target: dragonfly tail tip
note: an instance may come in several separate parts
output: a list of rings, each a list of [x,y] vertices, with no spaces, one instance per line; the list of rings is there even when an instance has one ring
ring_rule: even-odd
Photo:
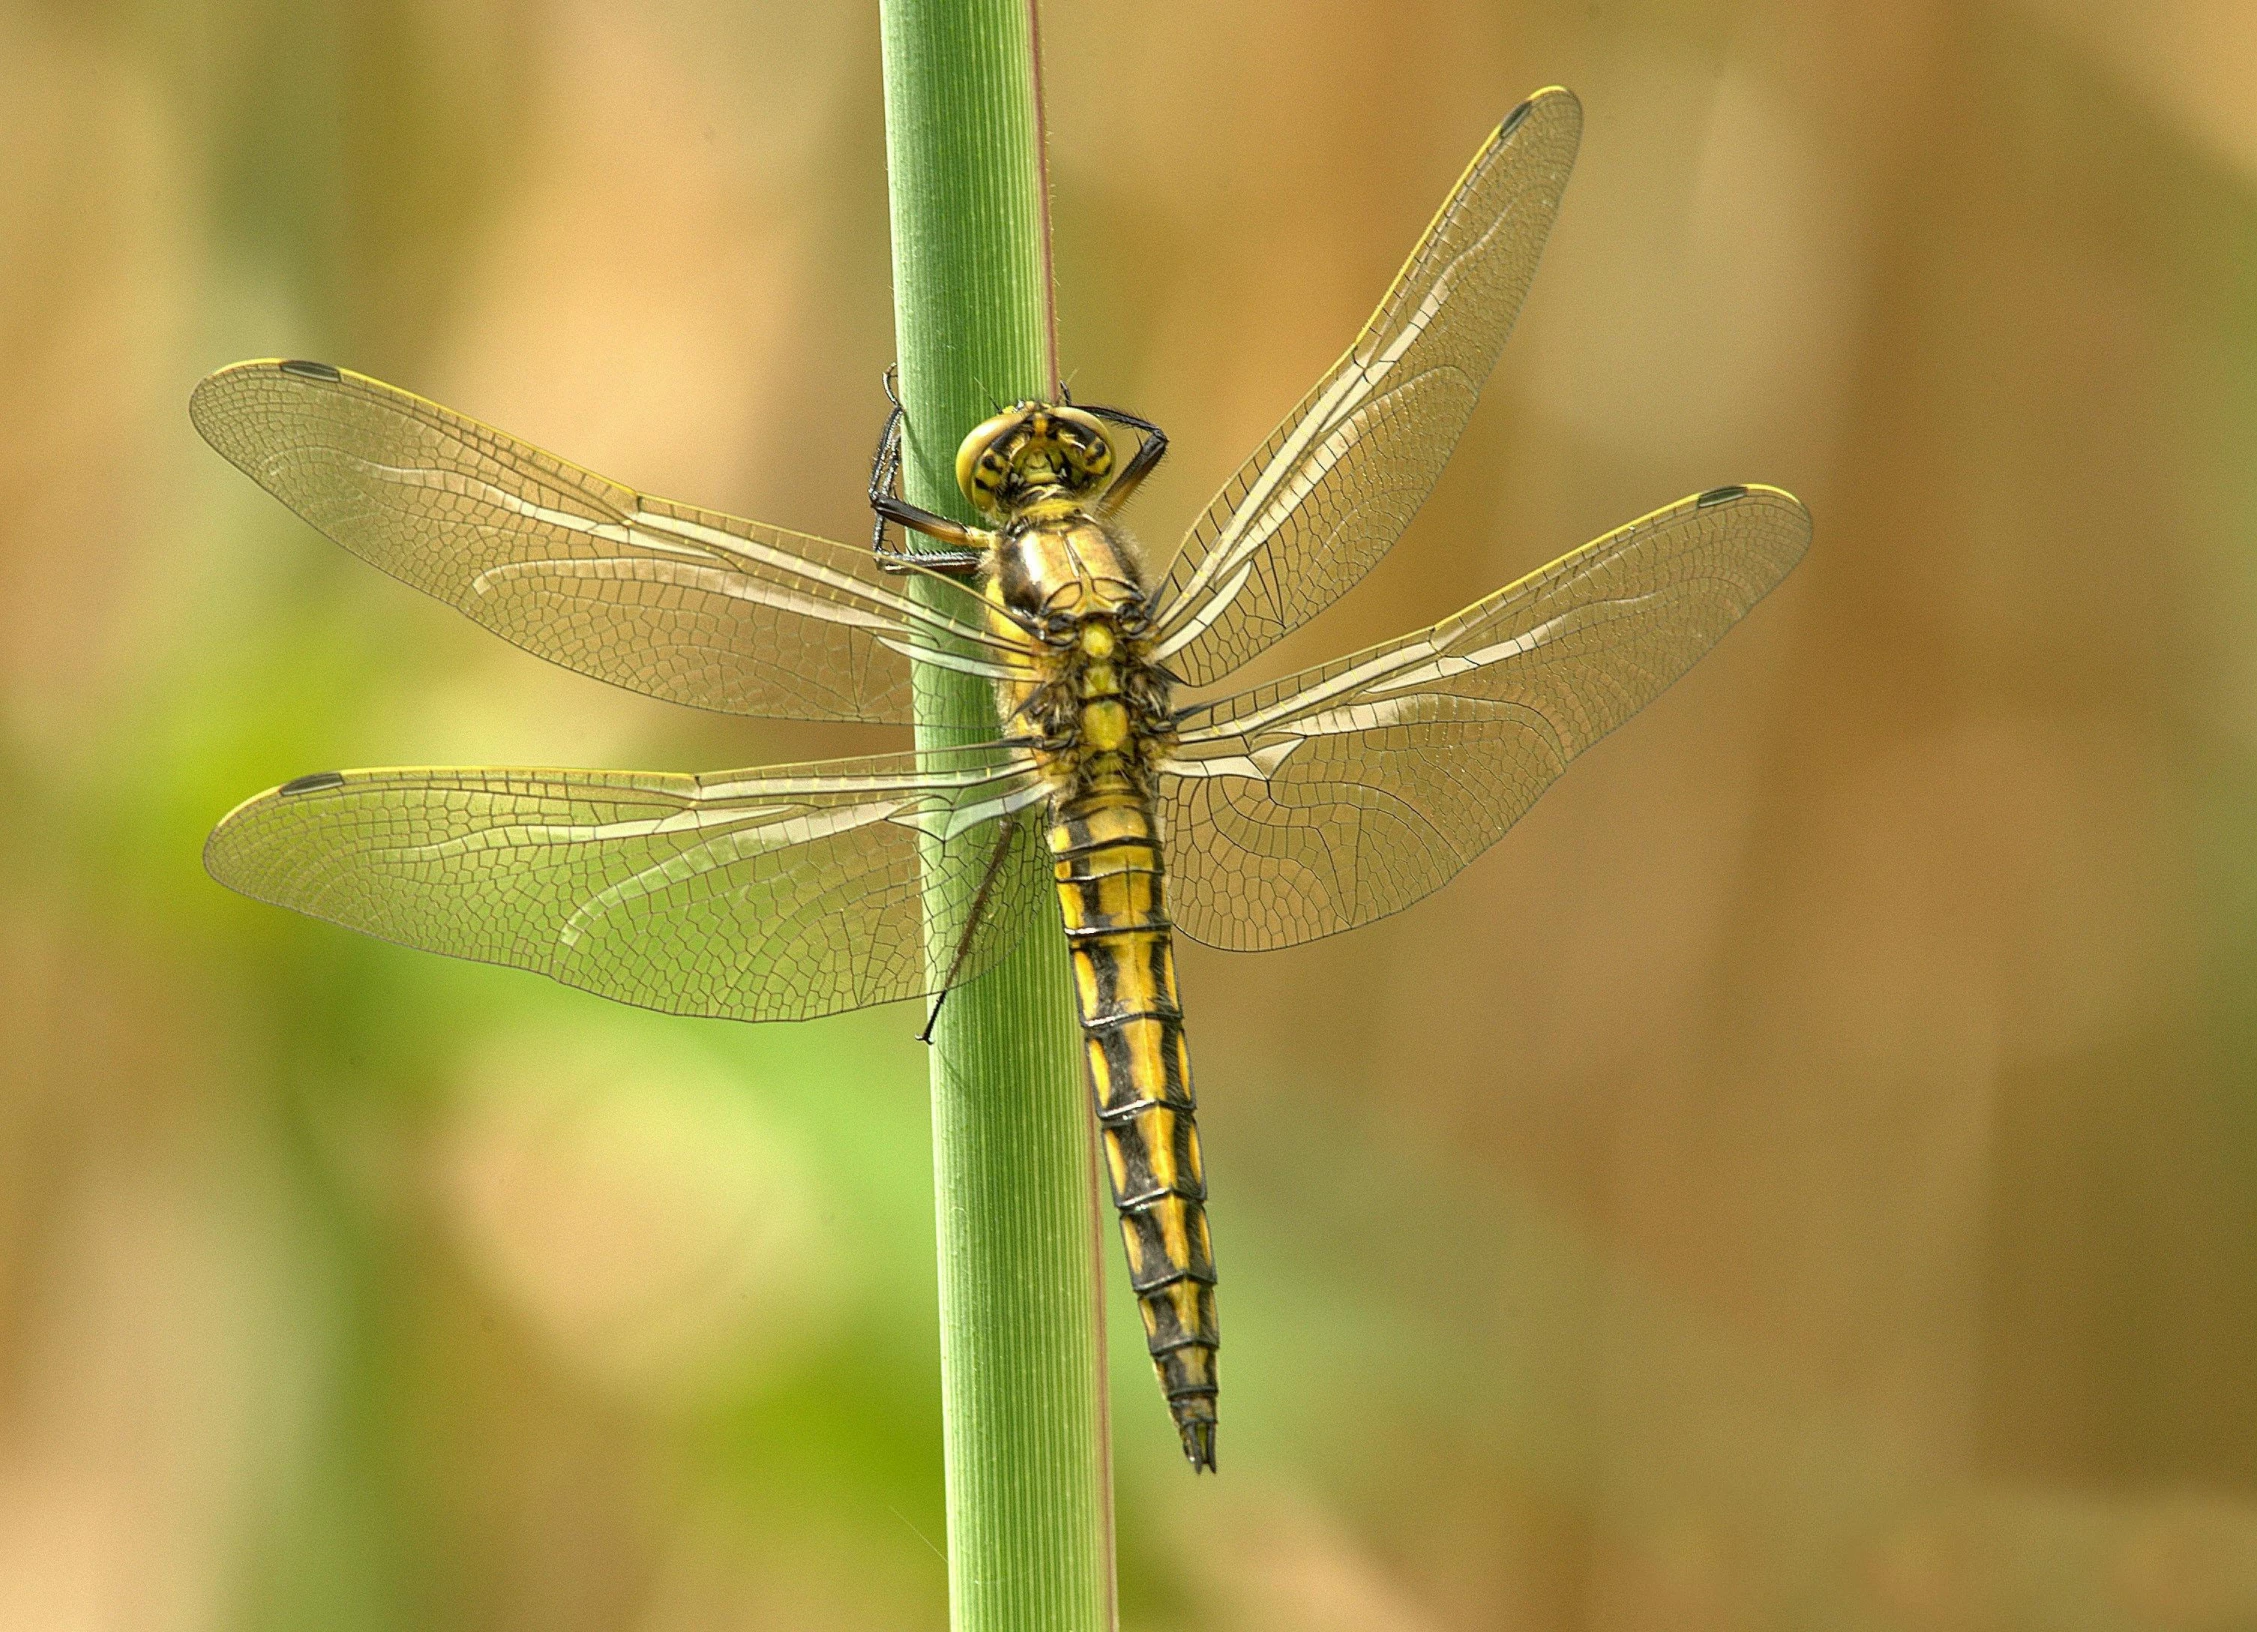
[[[1216,1471],[1215,1439],[1216,1425],[1212,1420],[1182,1422],[1180,1426],[1185,1455],[1195,1474]]]

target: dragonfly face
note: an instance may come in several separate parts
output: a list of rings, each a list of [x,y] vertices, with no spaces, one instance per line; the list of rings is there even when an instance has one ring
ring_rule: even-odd
[[[1029,402],[1015,405],[977,426],[962,442],[955,467],[958,483],[968,500],[983,514],[1017,515],[1037,504],[1078,501],[1099,489],[1115,468],[1114,448],[1101,422],[1093,415],[1072,407]]]
[[[1155,426],[1118,411],[1022,402],[964,440],[958,481],[995,530],[966,529],[890,494],[891,425],[871,502],[954,546],[932,596],[903,593],[903,560],[644,495],[367,376],[312,363],[240,363],[200,383],[190,413],[211,444],[330,537],[542,657],[653,696],[740,714],[908,725],[915,662],[992,681],[1004,730],[985,745],[697,775],[495,768],[360,770],[302,776],[239,806],[211,834],[205,863],[232,888],[412,946],[534,970],[615,999],[676,1013],[787,1020],[940,992],[987,970],[1026,932],[1066,933],[1107,1159],[1149,1348],[1193,1466],[1213,1466],[1218,1335],[1203,1175],[1171,948],[1177,933],[1228,951],[1284,947],[1368,923],[1422,899],[1502,836],[1569,763],[1681,675],[1794,566],[1809,541],[1808,513],[1776,487],[1722,486],[1663,507],[1418,632],[1248,690],[1213,689],[1356,584],[1400,535],[1442,469],[1508,336],[1559,204],[1581,131],[1580,105],[1556,87],[1525,102],[1485,141],[1360,335],[1217,494],[1155,582],[1113,517],[1166,447]],[[1108,424],[1141,439],[1120,465]]]

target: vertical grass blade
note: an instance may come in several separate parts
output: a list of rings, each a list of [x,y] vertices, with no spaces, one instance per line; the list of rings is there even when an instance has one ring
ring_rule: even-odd
[[[932,1065],[952,1627],[958,1632],[1109,1632],[1114,1620],[1109,1448],[1103,1393],[1094,1158],[1063,942],[1037,928],[999,968],[949,997],[938,1023]],[[970,520],[952,472],[960,438],[1000,403],[1051,396],[1056,372],[1033,0],[885,0],[881,6],[900,391],[908,416],[903,490],[913,503]],[[927,751],[996,734],[992,697],[984,681],[929,667],[919,672],[918,743]],[[935,919],[950,920],[961,903],[940,903]]]

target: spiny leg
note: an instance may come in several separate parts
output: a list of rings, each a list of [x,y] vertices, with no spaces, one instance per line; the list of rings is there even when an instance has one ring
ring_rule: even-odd
[[[901,443],[906,414],[895,391],[896,367],[889,365],[882,375],[882,387],[890,405],[890,411],[884,423],[874,456],[869,491],[874,510],[880,495],[891,495],[897,479],[901,460]],[[873,552],[882,559],[889,554],[885,532],[886,518],[879,512],[873,524]]]
[[[997,843],[970,906],[965,925],[950,963],[918,1040],[929,1045],[945,998],[954,986],[970,952],[973,940],[1000,875],[1002,866],[1016,832],[1016,821],[1010,817],[998,821]]]
[[[963,577],[975,576],[985,561],[984,533],[903,500],[894,490],[901,469],[906,413],[894,390],[895,368],[889,367],[884,374],[884,389],[891,406],[874,455],[868,498],[874,512],[873,551],[881,568],[896,575],[921,570]],[[923,533],[955,548],[928,552],[908,552],[891,548],[885,535],[888,522]]]
[[[1169,446],[1167,436],[1157,425],[1141,417],[1121,410],[1090,404],[1077,404],[1082,410],[1110,423],[1135,431],[1140,439],[1137,450],[1098,500],[1095,509],[1108,516],[1121,508],[1163,459]]]

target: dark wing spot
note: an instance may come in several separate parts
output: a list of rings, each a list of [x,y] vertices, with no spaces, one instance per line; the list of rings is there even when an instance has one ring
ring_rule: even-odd
[[[299,377],[323,381],[329,383],[341,383],[341,373],[335,366],[320,362],[294,359],[281,362],[279,366],[281,372]]]
[[[1747,495],[1749,489],[1743,485],[1728,485],[1705,491],[1697,496],[1695,508],[1706,508],[1740,499]]]
[[[277,791],[280,796],[291,796],[341,786],[346,780],[342,772],[326,771],[301,776],[282,785]]]
[[[1533,107],[1533,98],[1522,102],[1509,113],[1501,124],[1497,139],[1502,140],[1510,136],[1529,114]]]

